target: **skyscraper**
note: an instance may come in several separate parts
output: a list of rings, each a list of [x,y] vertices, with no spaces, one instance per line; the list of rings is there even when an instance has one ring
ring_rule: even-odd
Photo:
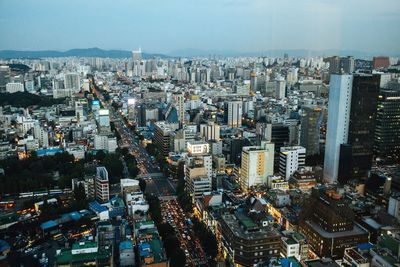
[[[141,76],[143,73],[144,75],[145,70],[142,70],[142,52],[140,47],[139,50],[136,50],[132,51],[133,67],[133,75],[136,76]]]
[[[140,46],[138,50],[133,50],[132,53],[132,57],[133,61],[141,61],[142,59],[142,53],[141,48]]]
[[[329,182],[335,182],[338,178],[338,171],[340,167],[339,161],[345,162],[345,160],[340,160],[341,145],[348,144],[351,146],[351,158],[349,154],[349,146],[341,148],[346,150],[346,154],[352,162],[352,177],[342,178],[342,182],[352,178],[366,178],[370,169],[371,169],[373,152],[375,123],[377,103],[380,81],[380,75],[360,74],[355,75],[331,75],[328,114],[328,122],[325,151],[324,172],[324,178]]]
[[[67,89],[71,89],[74,91],[79,91],[80,89],[80,79],[78,74],[74,73],[68,73],[70,74],[65,74],[64,79],[64,88]]]
[[[242,123],[242,101],[230,101],[226,103],[225,104],[224,117],[225,121],[229,127],[241,127]]]
[[[313,106],[302,106],[300,141],[300,145],[306,148],[307,155],[314,155],[319,154],[320,127],[323,119],[324,111],[321,107],[317,106]]]
[[[184,123],[185,119],[185,114],[184,97],[184,93],[174,93],[173,96],[173,102],[177,110],[178,115],[178,119],[180,123]]]
[[[378,96],[377,112],[375,132],[375,152],[378,157],[383,158],[391,157],[398,160],[400,157],[400,125],[399,121],[400,115],[400,91],[388,90],[382,90]]]
[[[340,145],[347,143],[348,137],[348,132],[350,116],[351,100],[351,95],[353,76],[351,75],[331,75],[330,81],[328,115],[327,129],[324,164],[324,178],[330,183],[337,181],[339,164]]]
[[[380,75],[364,75],[354,75],[351,100],[350,119],[349,127],[348,144],[352,145],[353,161],[353,178],[366,178],[371,169],[373,156],[374,138],[377,104],[378,96],[380,88]]]

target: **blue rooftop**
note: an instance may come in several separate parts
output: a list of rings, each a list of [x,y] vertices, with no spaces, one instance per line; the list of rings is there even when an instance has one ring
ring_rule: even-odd
[[[63,151],[63,149],[57,148],[51,148],[49,149],[42,149],[36,150],[36,152],[37,156],[54,155],[57,153],[62,153]]]
[[[122,242],[121,242],[119,246],[120,251],[123,250],[129,249],[133,249],[133,245],[131,241],[127,240]]]
[[[46,230],[53,227],[57,226],[58,224],[57,222],[53,220],[48,220],[50,221],[47,221],[41,224],[40,226],[42,230]]]
[[[107,208],[101,205],[96,201],[94,201],[89,203],[89,208],[93,211],[97,213],[103,212],[108,210],[107,209]]]
[[[369,250],[374,247],[374,245],[370,243],[362,243],[358,245],[357,244],[357,249],[364,251],[365,250]]]

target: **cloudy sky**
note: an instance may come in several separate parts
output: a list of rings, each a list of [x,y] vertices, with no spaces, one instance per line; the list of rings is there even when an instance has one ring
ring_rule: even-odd
[[[43,50],[47,49],[64,50],[75,48],[99,47],[105,49],[134,49],[141,46],[144,51],[166,53],[176,50],[191,48],[205,50],[253,52],[274,49],[300,49],[321,50],[330,49],[355,50],[369,52],[400,52],[400,0],[176,0],[0,0],[0,49],[31,50]]]

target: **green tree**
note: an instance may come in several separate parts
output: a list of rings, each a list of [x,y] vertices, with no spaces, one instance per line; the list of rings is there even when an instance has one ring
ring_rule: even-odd
[[[181,248],[177,248],[172,254],[170,260],[170,265],[176,267],[184,267],[186,264],[186,256],[184,252]]]
[[[145,192],[146,186],[147,185],[145,180],[141,178],[139,180],[139,186],[142,192]]]
[[[96,160],[97,160],[101,162],[102,162],[106,156],[106,153],[102,150],[99,151],[98,150],[95,156]]]

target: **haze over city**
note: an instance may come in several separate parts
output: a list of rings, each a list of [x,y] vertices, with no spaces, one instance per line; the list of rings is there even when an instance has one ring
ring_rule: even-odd
[[[185,53],[189,50],[205,51],[212,53],[223,53],[227,51],[244,52],[259,52],[274,49],[338,50],[386,53],[398,53],[400,40],[400,8],[397,0],[376,1],[372,0],[334,1],[321,0],[317,1],[309,0],[294,1],[290,0],[257,0],[253,1],[239,0],[207,0],[203,1],[185,0],[159,1],[161,0],[139,1],[122,0],[118,1],[75,1],[30,0],[24,1],[0,1],[0,50],[10,49],[15,50],[64,50],[79,48],[99,47],[105,49],[119,49],[130,50],[140,46],[147,52],[171,54]]]

